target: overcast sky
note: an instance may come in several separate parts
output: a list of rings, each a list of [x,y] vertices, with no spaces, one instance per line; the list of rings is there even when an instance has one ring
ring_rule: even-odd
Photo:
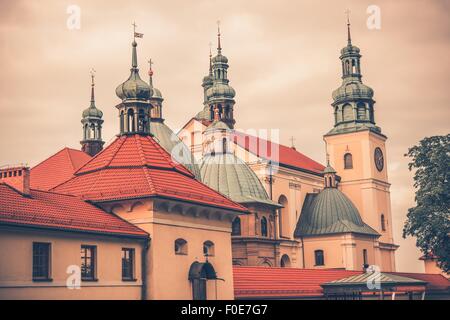
[[[89,106],[90,84],[89,69],[96,68],[96,104],[104,113],[103,137],[109,143],[118,131],[115,87],[128,78],[131,59],[132,22],[136,21],[138,32],[144,33],[144,39],[138,39],[138,57],[142,78],[146,79],[148,57],[154,60],[154,84],[163,92],[165,122],[175,130],[179,128],[202,108],[201,80],[208,70],[209,41],[216,47],[216,20],[221,20],[223,53],[229,58],[229,79],[236,92],[235,116],[238,128],[280,129],[281,143],[288,144],[292,135],[298,150],[323,163],[325,159],[322,136],[332,127],[333,119],[331,93],[341,82],[339,51],[346,43],[346,8],[351,11],[353,43],[361,48],[363,81],[375,90],[375,120],[388,137],[387,156],[392,198],[395,242],[401,245],[397,253],[397,268],[402,271],[424,271],[413,241],[401,239],[401,231],[408,207],[414,205],[414,190],[404,154],[408,148],[427,136],[449,133],[450,105],[449,75],[450,37],[449,1],[360,1],[260,1],[184,1],[128,1],[124,2],[100,1],[0,1],[0,55],[1,67],[0,90],[0,165],[26,163],[32,166],[66,146],[78,149],[82,134],[80,121],[82,110]],[[381,10],[381,30],[370,30],[366,25],[368,5],[378,5]],[[68,29],[67,24],[67,6],[77,4],[81,10],[80,29]]]

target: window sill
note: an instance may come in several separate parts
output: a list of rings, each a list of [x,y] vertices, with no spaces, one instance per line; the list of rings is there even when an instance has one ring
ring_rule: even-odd
[[[175,255],[187,256],[189,254],[185,253],[175,253]]]
[[[54,280],[51,278],[33,278],[32,281],[35,282],[51,282]]]
[[[82,278],[81,281],[86,282],[98,282],[98,279],[96,278]]]
[[[123,278],[122,281],[125,282],[137,282],[137,279],[131,279]]]

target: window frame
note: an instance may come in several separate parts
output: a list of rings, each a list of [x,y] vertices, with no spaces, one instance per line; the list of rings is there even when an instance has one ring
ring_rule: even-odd
[[[344,169],[352,169],[354,168],[353,163],[353,156],[350,152],[346,152],[348,153],[345,153],[343,158],[344,160]],[[347,163],[347,158],[349,158],[349,163]]]
[[[315,266],[325,266],[324,251],[325,250],[319,249],[317,250],[315,250],[314,253]],[[320,259],[318,259],[318,254],[322,254],[321,255],[321,261],[319,261]],[[317,263],[320,262],[322,263]]]
[[[188,243],[185,239],[181,238],[177,238],[174,242],[174,251],[175,255],[188,255]],[[176,251],[177,245],[181,246],[180,247],[180,250]]]
[[[32,280],[35,281],[45,282],[46,281],[52,281],[51,274],[51,263],[52,261],[51,256],[52,250],[51,243],[45,242],[33,242],[32,245]],[[40,267],[42,268],[42,265],[38,266],[36,266],[36,259],[38,258],[44,258],[45,263],[44,267],[46,267],[46,275],[35,275],[35,268]],[[34,248],[38,246],[45,246],[47,251],[46,258],[45,255],[40,254],[39,257],[36,253],[36,248]]]
[[[81,281],[98,281],[97,276],[97,246],[95,245],[81,245],[81,263],[80,267],[81,271]],[[87,277],[83,271],[83,261],[85,265],[88,258],[90,261],[91,276]],[[83,249],[86,250],[91,250],[91,256],[89,257],[84,257],[83,259]]]
[[[214,242],[210,241],[211,240],[207,240],[203,242],[203,253],[205,257],[210,257],[215,256],[215,246]],[[207,252],[205,252],[205,248],[207,248]]]

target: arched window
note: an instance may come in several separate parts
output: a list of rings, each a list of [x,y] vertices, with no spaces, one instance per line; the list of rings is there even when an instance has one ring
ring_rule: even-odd
[[[208,240],[203,243],[203,252],[205,256],[214,256],[214,243]]]
[[[343,106],[343,121],[350,121],[354,120],[353,108],[352,107],[350,104],[347,104]]]
[[[364,103],[361,103],[357,105],[357,116],[358,120],[362,120],[366,119],[366,111]]]
[[[381,227],[382,231],[386,231],[386,223],[384,214],[381,214]]]
[[[353,169],[353,165],[352,154],[350,153],[346,153],[344,156],[344,169]]]
[[[316,250],[314,251],[315,259],[315,266],[321,266],[325,265],[324,262],[324,254],[323,250]]]
[[[231,235],[236,236],[241,235],[241,221],[239,217],[237,217],[233,220],[232,225],[232,231]]]
[[[188,253],[187,241],[183,239],[180,238],[175,240],[174,245],[175,254],[182,255],[187,255]]]
[[[228,139],[224,138],[222,140],[222,152],[225,153],[227,152],[227,140]]]
[[[265,237],[267,237],[268,234],[267,230],[268,232],[267,225],[267,221],[266,217],[262,217],[261,220],[261,235]]]
[[[138,131],[143,132],[147,132],[146,128],[147,124],[147,121],[145,113],[143,109],[141,109],[139,110],[138,119]]]
[[[135,112],[131,109],[130,108],[127,112],[127,132],[134,132],[135,130],[134,113]]]
[[[280,265],[282,267],[290,267],[291,265],[290,259],[288,255],[284,254],[281,258]]]
[[[363,249],[363,266],[365,270],[368,266],[368,262],[367,249]]]
[[[279,209],[279,233],[280,237],[289,237],[289,218],[288,199],[283,195],[282,194],[279,198],[278,203],[283,206],[283,207]]]

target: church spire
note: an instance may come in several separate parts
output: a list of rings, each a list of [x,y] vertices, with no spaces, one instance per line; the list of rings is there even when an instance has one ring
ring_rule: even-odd
[[[152,91],[152,95],[149,100],[150,103],[152,108],[151,111],[151,116],[150,121],[153,122],[164,122],[164,120],[162,114],[162,103],[163,99],[162,94],[160,90],[154,87],[153,82],[153,78],[154,72],[152,67],[154,63],[151,57],[148,61],[149,65],[149,72],[148,70],[149,77],[149,81],[150,87]]]
[[[338,89],[334,90],[332,95],[333,99],[334,117],[335,122],[334,127],[328,134],[344,133],[369,129],[376,132],[381,132],[381,129],[375,125],[374,112],[374,106],[375,102],[373,98],[374,94],[373,90],[362,82],[361,63],[361,58],[360,49],[352,43],[350,28],[349,12],[347,9],[347,45],[341,49],[341,53],[340,57],[342,68],[342,84]]]
[[[217,32],[218,41],[218,45],[217,50],[219,55],[220,55],[222,50],[221,45],[221,38],[220,25],[220,21],[217,21],[217,26],[218,34]]]
[[[102,141],[101,132],[103,122],[102,117],[103,113],[95,105],[95,91],[94,93],[95,83],[94,79],[95,77],[95,70],[92,68],[90,73],[91,79],[91,97],[90,106],[83,111],[81,123],[83,124],[83,138],[81,142],[82,150],[92,156],[93,156],[102,150],[104,142]]]
[[[133,23],[132,62],[132,67],[130,71],[130,77],[116,88],[116,95],[123,101],[115,107],[119,108],[120,126],[120,135],[135,134],[147,135],[150,134],[150,111],[151,107],[149,100],[153,93],[152,88],[144,81],[140,78],[137,59],[137,45],[136,38],[142,38],[144,34],[136,32],[136,24]]]

